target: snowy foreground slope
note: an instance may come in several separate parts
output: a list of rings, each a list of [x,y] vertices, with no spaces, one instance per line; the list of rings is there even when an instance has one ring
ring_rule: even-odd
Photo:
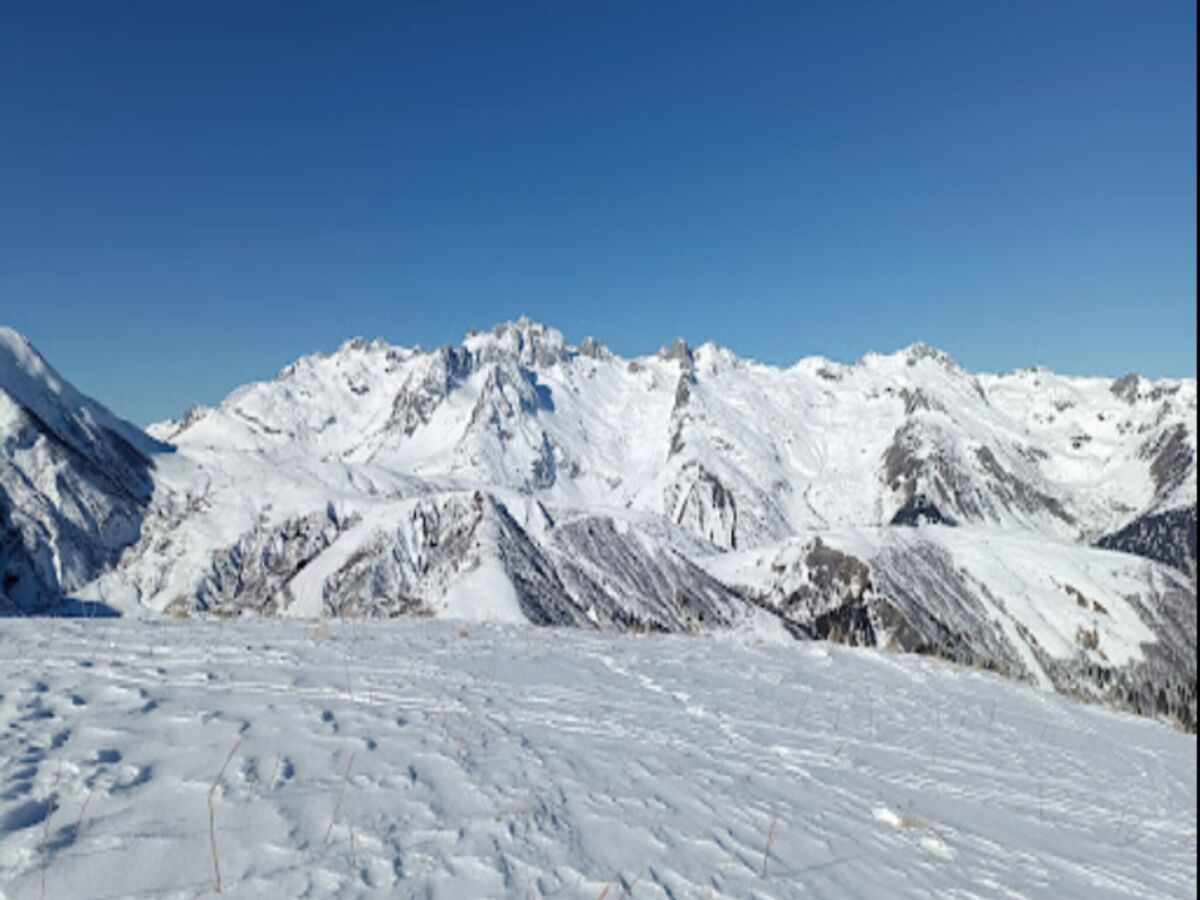
[[[224,897],[261,898],[316,896],[645,898],[916,897],[1192,898],[1197,880],[1195,739],[1162,724],[1092,706],[932,659],[816,643],[758,641],[755,637],[606,635],[581,630],[421,621],[321,623],[261,618],[220,621],[10,619],[0,631],[0,895],[4,898],[192,898],[215,896],[214,835]]]

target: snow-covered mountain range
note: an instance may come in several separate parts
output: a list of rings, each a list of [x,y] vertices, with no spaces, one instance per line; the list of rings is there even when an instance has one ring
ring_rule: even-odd
[[[67,595],[127,612],[370,616],[429,615],[640,630],[756,628],[934,654],[1194,726],[1196,706],[1196,381],[1065,377],[1040,368],[997,375],[968,373],[945,354],[922,345],[845,364],[810,357],[785,370],[746,360],[719,346],[676,343],[651,356],[625,360],[590,338],[572,346],[554,329],[522,319],[430,352],[359,340],[291,364],[272,381],[244,386],[215,408],[198,407],[143,434],[75,392],[16,333],[0,329],[0,604],[24,611],[46,608]]]

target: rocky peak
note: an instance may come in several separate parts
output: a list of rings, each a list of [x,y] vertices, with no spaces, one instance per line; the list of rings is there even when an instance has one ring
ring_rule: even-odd
[[[694,352],[685,339],[679,337],[671,344],[660,349],[658,355],[661,359],[669,361],[676,361],[680,364],[681,375],[683,379],[693,380],[695,376],[696,365]]]
[[[917,342],[907,347],[902,353],[908,366],[914,366],[923,360],[931,360],[947,370],[956,370],[960,368],[951,355],[944,351],[921,342]]]
[[[593,337],[589,336],[584,338],[577,348],[580,355],[588,358],[597,359],[610,359],[612,355],[607,346]]]
[[[1110,389],[1113,395],[1127,403],[1132,404],[1137,400],[1142,376],[1135,372],[1130,372],[1113,382]]]
[[[546,368],[556,364],[566,357],[568,350],[564,337],[560,331],[522,316],[514,322],[501,323],[488,332],[468,335],[463,345],[474,353],[480,362],[487,363],[510,359],[524,367],[533,368]]]

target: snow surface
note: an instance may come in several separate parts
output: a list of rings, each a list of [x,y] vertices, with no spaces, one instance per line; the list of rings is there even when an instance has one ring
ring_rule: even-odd
[[[163,619],[7,620],[0,634],[0,898],[195,898],[215,895],[209,798],[224,896],[258,898],[315,896],[652,898],[657,897],[1193,897],[1196,881],[1196,739],[1155,722],[1033,691],[1011,681],[927,659],[823,644],[763,641],[751,634],[701,637],[622,635],[424,620],[316,623],[283,618],[177,622]]]

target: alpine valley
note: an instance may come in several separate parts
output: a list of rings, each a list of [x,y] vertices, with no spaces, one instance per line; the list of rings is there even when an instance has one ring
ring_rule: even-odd
[[[1195,728],[1197,488],[1196,381],[1066,377],[1038,367],[1002,374],[970,374],[941,352],[922,345],[845,364],[811,357],[783,369],[740,358],[721,346],[675,343],[651,356],[623,359],[592,338],[572,346],[554,329],[523,319],[431,351],[360,340],[294,362],[271,381],[241,387],[215,408],[200,407],[142,432],[74,389],[16,332],[0,328],[0,604],[9,616],[77,610],[146,616],[437,617],[638,632],[740,630],[927,654]]]

